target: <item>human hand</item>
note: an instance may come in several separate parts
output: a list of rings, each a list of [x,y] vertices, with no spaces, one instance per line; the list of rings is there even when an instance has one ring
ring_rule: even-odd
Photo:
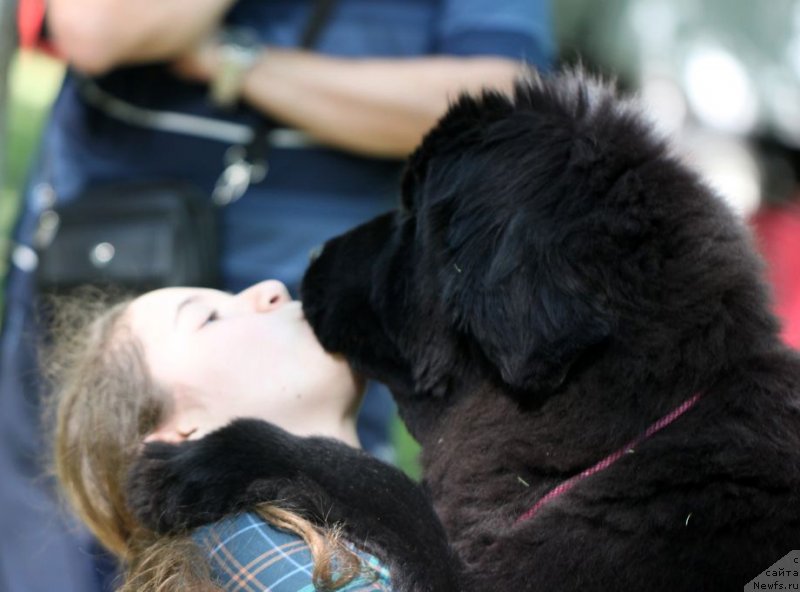
[[[208,83],[213,79],[220,65],[220,44],[217,35],[208,35],[188,51],[179,55],[171,64],[172,71],[178,76],[187,80]]]
[[[135,2],[123,0],[47,0],[48,26],[63,58],[78,70],[94,75],[100,75],[121,65],[163,62],[190,51],[200,40],[210,36],[220,25],[236,0],[146,0]]]

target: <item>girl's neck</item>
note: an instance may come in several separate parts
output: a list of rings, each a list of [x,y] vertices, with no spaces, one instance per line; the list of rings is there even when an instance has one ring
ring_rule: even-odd
[[[350,446],[361,449],[361,445],[357,433],[355,417],[348,415],[335,420],[329,419],[315,421],[311,419],[307,419],[294,429],[288,430],[293,434],[304,437],[309,437],[318,436],[332,438],[341,441]]]

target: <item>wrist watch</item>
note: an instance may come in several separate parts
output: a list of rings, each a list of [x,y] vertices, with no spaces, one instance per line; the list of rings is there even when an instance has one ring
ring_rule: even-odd
[[[220,107],[231,108],[236,104],[240,96],[245,76],[255,64],[259,54],[264,48],[259,42],[257,37],[251,29],[226,29],[221,32],[219,40],[219,65],[211,82],[210,89],[210,97],[213,103]]]

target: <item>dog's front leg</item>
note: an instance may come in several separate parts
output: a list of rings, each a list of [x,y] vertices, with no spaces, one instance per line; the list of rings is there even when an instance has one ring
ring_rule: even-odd
[[[394,587],[398,590],[450,591],[459,589],[457,563],[447,542],[445,533],[423,490],[400,471],[360,451],[335,440],[321,437],[300,438],[261,420],[238,420],[200,440],[174,445],[162,443],[148,444],[132,470],[129,487],[129,500],[135,512],[145,523],[162,532],[181,530],[219,519],[226,514],[250,508],[261,502],[279,502],[321,524],[342,524],[350,540],[377,554],[390,567]]]

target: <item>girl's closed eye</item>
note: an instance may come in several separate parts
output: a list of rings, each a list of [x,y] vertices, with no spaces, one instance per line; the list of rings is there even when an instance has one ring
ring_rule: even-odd
[[[206,318],[201,325],[201,327],[208,325],[208,324],[216,321],[219,320],[219,315],[217,310],[212,310]]]

